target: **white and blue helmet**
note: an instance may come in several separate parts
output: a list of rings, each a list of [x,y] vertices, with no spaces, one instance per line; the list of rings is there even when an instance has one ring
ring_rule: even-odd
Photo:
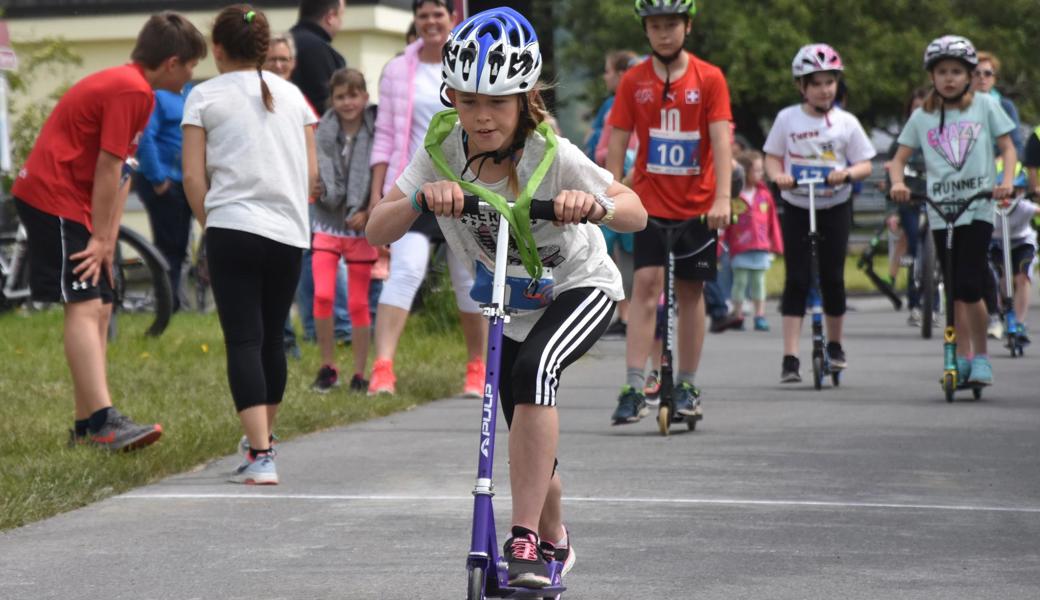
[[[442,76],[446,87],[460,91],[498,96],[525,93],[535,89],[541,70],[542,62],[537,35],[526,18],[512,8],[502,7],[484,11],[470,17],[458,25],[451,33],[444,47],[442,59]]]

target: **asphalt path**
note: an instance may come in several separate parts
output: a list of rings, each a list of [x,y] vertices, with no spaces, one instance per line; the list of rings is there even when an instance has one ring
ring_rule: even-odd
[[[1031,347],[1024,358],[1012,359],[995,343],[992,350],[996,384],[977,402],[964,393],[947,405],[937,382],[942,364],[940,336],[925,342],[879,299],[852,299],[846,345],[850,366],[839,387],[813,391],[810,384],[780,385],[779,317],[771,314],[774,332],[732,332],[709,336],[697,381],[704,390],[705,419],[694,433],[677,427],[667,439],[659,435],[654,420],[613,428],[609,419],[623,375],[623,341],[604,340],[565,373],[559,397],[561,424],[560,470],[565,479],[565,511],[577,558],[564,598],[582,599],[1039,598],[1040,585],[1040,346]],[[479,401],[449,398],[389,417],[283,442],[277,461],[282,485],[260,489],[223,482],[238,460],[231,455],[183,475],[0,536],[0,598],[9,599],[451,599],[464,598],[480,410]],[[500,430],[495,499],[500,537],[506,533],[509,510],[505,434]],[[809,345],[805,339],[802,353],[804,377]]]

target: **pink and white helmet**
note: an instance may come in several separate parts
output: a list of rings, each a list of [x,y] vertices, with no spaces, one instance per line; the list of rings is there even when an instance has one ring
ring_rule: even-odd
[[[830,45],[818,43],[804,46],[797,53],[792,63],[792,73],[794,78],[798,79],[816,72],[843,71],[844,67],[840,56]]]

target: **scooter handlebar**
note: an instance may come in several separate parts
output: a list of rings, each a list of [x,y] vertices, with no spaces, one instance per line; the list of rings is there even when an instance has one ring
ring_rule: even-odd
[[[530,217],[535,220],[543,220],[552,221],[556,220],[554,201],[548,200],[531,200]],[[491,205],[483,201],[477,195],[464,195],[463,213],[473,215],[480,214],[482,211],[495,210]],[[433,213],[426,203],[424,195],[421,192],[417,194],[416,199],[423,213]],[[587,219],[583,218],[581,222],[586,223]]]

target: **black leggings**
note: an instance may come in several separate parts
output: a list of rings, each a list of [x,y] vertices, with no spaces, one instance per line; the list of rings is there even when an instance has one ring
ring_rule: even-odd
[[[816,218],[820,272],[820,286],[824,314],[836,317],[846,314],[846,297],[844,279],[844,270],[851,223],[851,200],[827,209],[816,209]],[[785,260],[785,282],[781,305],[781,313],[785,316],[804,316],[810,285],[809,211],[784,202],[782,226]]]
[[[553,300],[522,343],[504,337],[501,351],[500,376],[500,401],[507,424],[511,426],[515,404],[534,404],[554,407],[562,370],[586,353],[601,336],[609,324],[615,304],[604,292],[596,288],[578,288],[562,293]]]
[[[994,276],[990,271],[988,260],[989,247],[993,229],[993,224],[976,220],[967,225],[954,227],[953,244],[954,277],[953,290],[953,299],[969,303],[973,303],[983,299],[984,292],[989,285],[987,279]],[[937,254],[945,274],[946,245],[946,229],[932,230]]]
[[[286,384],[287,370],[283,342],[284,324],[292,303],[300,273],[302,250],[255,234],[230,229],[208,228],[205,239],[213,293],[225,339],[229,385],[236,408],[239,412],[255,406],[280,404]]]

